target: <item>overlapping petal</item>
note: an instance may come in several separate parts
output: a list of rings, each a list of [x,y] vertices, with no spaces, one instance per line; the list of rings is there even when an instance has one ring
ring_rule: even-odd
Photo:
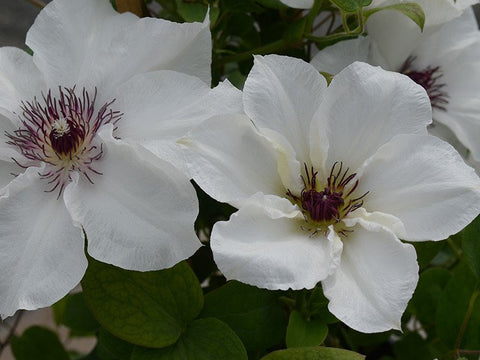
[[[175,166],[181,169],[185,169],[182,157],[175,141],[184,135],[192,128],[204,120],[218,113],[242,113],[241,92],[235,88],[227,81],[212,89],[199,78],[177,72],[163,70],[137,75],[120,86],[117,91],[115,106],[122,110],[123,116],[116,135],[124,141],[140,144],[156,155],[170,162]]]
[[[369,192],[364,201],[364,206],[367,211],[378,211],[395,216],[401,220],[405,228],[404,240],[414,241],[431,240],[441,240],[461,230],[477,216],[480,210],[480,182],[473,169],[467,166],[453,147],[445,142],[433,136],[398,135],[388,143],[381,147],[365,164],[359,173],[359,193]]]
[[[356,226],[353,232],[343,242],[343,250],[340,263],[333,275],[322,281],[325,296],[330,300],[328,308],[338,318],[353,329],[368,333],[385,331],[393,328],[399,330],[401,317],[415,289],[418,279],[418,269],[415,250],[411,245],[402,243],[390,232],[379,226],[375,229],[364,230],[361,226]]]
[[[430,101],[424,89],[402,75],[382,70],[363,63],[354,63],[337,75],[330,85],[312,126],[310,140],[312,148],[311,153],[312,160],[318,157],[319,149],[323,142],[318,139],[328,139],[329,146],[326,164],[327,170],[336,162],[341,161],[353,171],[359,168],[365,159],[371,156],[382,145],[398,134],[426,134],[426,125],[431,122],[431,114]]]
[[[141,19],[130,13],[117,14],[106,0],[86,0],[82,1],[56,0],[45,7],[36,19],[28,33],[26,43],[34,52],[34,61],[49,82],[50,87],[78,85],[89,87],[96,86],[103,89],[111,90],[134,74],[162,69],[176,70],[198,76],[209,84],[210,80],[211,43],[208,23],[181,24],[150,18]]]
[[[291,289],[313,288],[317,282],[324,279],[333,272],[337,265],[342,248],[342,244],[337,235],[331,230],[326,237],[323,233],[313,236],[309,236],[308,230],[302,231],[298,228],[305,222],[300,211],[287,200],[274,196],[266,196],[262,194],[257,194],[246,202],[238,212],[234,213],[229,221],[216,223],[211,233],[211,244],[215,260],[219,268],[228,279],[236,279],[249,284],[268,289]]]
[[[81,229],[73,226],[62,200],[58,200],[54,194],[45,192],[45,182],[39,178],[38,173],[41,169],[32,167],[10,183],[0,197],[0,262],[2,266],[0,278],[0,291],[2,298],[0,305],[0,316],[3,318],[14,314],[17,309],[35,309],[50,305],[63,297],[81,280],[87,266],[87,261],[84,255],[84,243]]]
[[[263,57],[256,55],[254,65],[245,83],[243,99],[245,112],[259,128],[268,128],[276,131],[285,137],[295,150],[298,159],[306,159],[309,153],[308,144],[305,140],[308,136],[313,115],[322,101],[327,86],[326,81],[312,66],[299,59],[275,55],[271,55]]]
[[[0,158],[0,189],[4,188],[7,185],[12,181],[19,172],[19,168],[15,163],[11,161],[7,161]]]
[[[320,71],[335,75],[349,65],[356,61],[366,62],[372,64],[371,57],[371,50],[372,42],[369,36],[362,37],[362,36],[355,39],[342,41],[323,49],[314,56],[311,61],[310,64]]]
[[[103,174],[95,177],[93,185],[83,178],[77,179],[65,189],[64,197],[66,205],[74,221],[83,227],[88,237],[88,252],[96,259],[128,269],[142,271],[167,268],[192,255],[201,245],[195,234],[193,226],[198,210],[198,206],[195,192],[188,179],[171,165],[156,158],[150,160],[151,154],[145,150],[134,148],[108,137],[108,128],[101,132],[106,153],[103,160],[98,163],[98,170]]]
[[[251,122],[246,116],[238,115],[227,115],[214,117],[204,122],[179,141],[185,148],[184,154],[191,177],[210,195],[219,201],[231,203],[238,206],[241,202],[259,191],[268,194],[282,194],[286,192],[277,169],[277,152],[269,141],[260,135]]]
[[[8,117],[12,122],[16,123],[21,112],[21,101],[31,101],[36,97],[41,97],[42,92],[46,87],[44,80],[33,62],[31,56],[24,51],[11,47],[2,47],[0,50],[0,113]]]

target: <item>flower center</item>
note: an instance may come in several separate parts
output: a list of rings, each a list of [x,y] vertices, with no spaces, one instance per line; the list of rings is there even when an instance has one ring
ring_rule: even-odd
[[[305,216],[305,220],[312,226],[304,230],[313,231],[312,236],[321,231],[326,232],[329,225],[335,225],[337,233],[346,236],[347,230],[338,224],[347,214],[359,208],[363,205],[363,199],[368,193],[356,197],[353,195],[358,185],[359,180],[355,180],[356,173],[350,173],[348,168],[344,170],[341,162],[336,162],[332,167],[330,173],[323,186],[317,182],[318,172],[313,169],[313,167],[309,170],[306,164],[304,164],[305,174],[302,178],[304,184],[304,188],[298,196],[287,190],[287,196],[300,206]]]
[[[92,163],[100,159],[103,155],[102,144],[98,142],[96,135],[101,126],[108,123],[116,124],[122,116],[120,112],[111,110],[111,106],[115,100],[110,101],[95,111],[95,104],[97,93],[96,88],[92,96],[84,88],[81,95],[77,95],[75,88],[59,88],[58,96],[54,96],[51,91],[40,100],[35,99],[28,102],[22,102],[20,119],[21,127],[12,133],[5,133],[9,139],[7,143],[16,147],[27,160],[46,163],[45,172],[39,175],[43,178],[47,179],[50,186],[49,193],[58,189],[60,195],[66,185],[71,179],[71,171],[77,171],[82,174],[92,183],[91,173],[101,174],[92,167]],[[18,160],[14,159],[17,164],[24,168],[29,166],[20,164]]]
[[[446,111],[446,106],[448,103],[448,95],[444,88],[446,84],[441,82],[441,79],[443,75],[439,66],[434,67],[430,66],[422,70],[415,70],[413,66],[416,57],[409,56],[399,72],[409,77],[414,81],[425,89],[430,99],[432,108],[436,108],[440,110]]]

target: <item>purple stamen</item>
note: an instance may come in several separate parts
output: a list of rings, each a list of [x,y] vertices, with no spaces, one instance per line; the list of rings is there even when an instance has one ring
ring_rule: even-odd
[[[111,123],[115,126],[120,119],[122,115],[119,111],[115,111],[110,108],[115,100],[108,102],[96,111],[95,103],[98,91],[95,89],[92,97],[84,88],[80,95],[76,95],[76,88],[58,88],[58,96],[54,96],[51,90],[39,100],[35,98],[31,101],[22,101],[21,105],[22,113],[19,117],[22,126],[11,134],[5,133],[9,139],[7,143],[16,147],[26,159],[36,162],[42,162],[48,165],[41,175],[52,187],[46,192],[52,192],[59,189],[59,197],[70,178],[70,172],[75,171],[82,173],[89,182],[93,183],[91,174],[102,174],[91,167],[91,163],[103,157],[103,150],[102,146],[95,145],[94,138],[102,125]],[[24,168],[28,167],[13,159],[18,164]]]

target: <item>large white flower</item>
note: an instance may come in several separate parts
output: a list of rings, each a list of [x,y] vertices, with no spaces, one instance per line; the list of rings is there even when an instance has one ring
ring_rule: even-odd
[[[194,129],[182,140],[188,165],[196,182],[209,194],[220,201],[231,203],[239,209],[227,222],[218,222],[213,229],[210,239],[215,261],[226,277],[268,289],[311,288],[321,281],[332,313],[353,328],[365,332],[376,332],[400,327],[400,318],[416,286],[418,275],[415,250],[411,245],[400,242],[398,238],[410,241],[439,240],[459,231],[478,214],[480,207],[480,180],[449,144],[427,133],[426,126],[431,122],[431,108],[425,90],[403,75],[385,71],[363,63],[355,63],[336,75],[328,88],[324,79],[312,66],[298,59],[272,55],[256,58],[243,92],[244,115],[213,117]]]
[[[131,13],[117,14],[107,0],[55,0],[43,9],[27,35],[27,44],[34,52],[33,57],[16,48],[0,48],[0,317],[12,315],[17,309],[33,309],[51,304],[62,297],[80,281],[87,267],[82,230],[88,236],[88,253],[98,259],[124,268],[144,271],[169,267],[193,254],[200,245],[192,226],[198,211],[196,194],[175,155],[175,140],[205,117],[211,116],[214,102],[218,110],[229,105],[233,90],[227,83],[214,91],[210,90],[210,61],[211,43],[208,23],[178,24],[156,19],[140,19]]]
[[[433,119],[450,128],[458,138],[470,151],[475,160],[480,160],[480,100],[476,94],[480,89],[480,33],[472,9],[467,9],[461,17],[457,18],[435,30],[413,39],[405,35],[403,26],[396,27],[394,21],[387,23],[388,19],[382,19],[381,26],[369,26],[369,36],[338,43],[321,51],[310,62],[318,69],[335,74],[353,61],[362,61],[381,66],[385,69],[404,73],[426,89],[430,97],[433,110]],[[386,37],[383,30],[387,27],[398,35],[394,38]]]

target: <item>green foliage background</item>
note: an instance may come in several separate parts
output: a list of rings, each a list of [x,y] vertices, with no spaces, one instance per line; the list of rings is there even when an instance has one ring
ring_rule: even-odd
[[[81,360],[238,360],[296,360],[355,360],[367,358],[372,360],[479,359],[480,352],[480,218],[463,231],[445,241],[415,244],[420,266],[420,280],[402,320],[403,332],[393,331],[376,334],[362,334],[347,327],[330,314],[320,285],[313,290],[291,291],[269,291],[232,281],[227,283],[216,268],[208,243],[191,258],[167,270],[142,273],[120,269],[89,258],[89,267],[82,283],[83,292],[68,296],[54,305],[55,321],[68,327],[71,337],[95,336],[98,344],[90,354],[76,354],[67,352],[53,331],[37,326],[29,328],[20,336],[10,338],[11,349],[18,360],[76,359]],[[253,63],[252,54],[278,53],[309,60],[315,47],[320,50],[333,43],[362,35],[366,18],[380,9],[363,10],[372,0],[345,0],[317,1],[310,11],[289,8],[277,0],[148,0],[150,15],[178,22],[203,21],[208,10],[213,41],[212,86],[227,78],[240,89]],[[200,212],[196,224],[196,231],[207,239],[215,222],[228,219],[234,208],[217,202],[196,187],[200,204]],[[424,22],[423,12],[417,4],[402,3],[388,8],[400,11],[422,27]]]

